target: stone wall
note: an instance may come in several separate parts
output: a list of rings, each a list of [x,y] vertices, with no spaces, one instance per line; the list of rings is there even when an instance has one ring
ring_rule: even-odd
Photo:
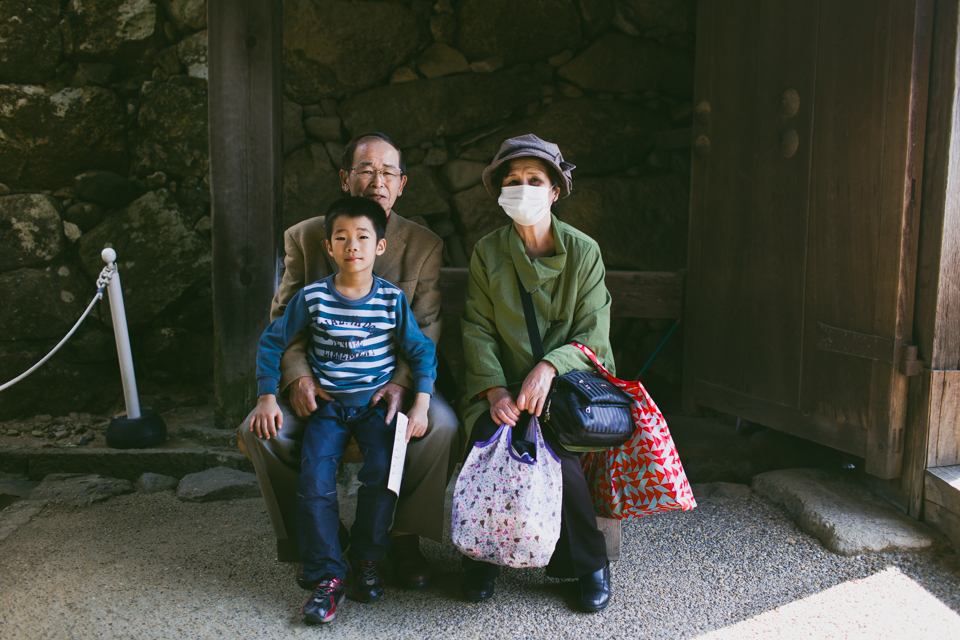
[[[465,267],[475,241],[508,220],[479,183],[481,171],[506,137],[532,132],[557,143],[575,165],[573,195],[557,206],[558,215],[597,239],[610,269],[673,270],[685,267],[690,149],[670,149],[668,130],[690,127],[695,0],[284,0],[284,219],[287,226],[322,212],[341,194],[337,173],[344,143],[354,134],[374,128],[392,135],[404,150],[410,179],[395,211],[435,230],[445,241],[445,265]],[[138,375],[147,381],[210,385],[212,362],[206,78],[206,2],[202,0],[6,0],[0,7],[0,300],[0,382],[19,374],[62,336],[92,297],[103,245],[110,242],[118,252]],[[108,309],[104,304],[66,349],[30,379],[0,395],[0,418],[32,412],[53,413],[97,408],[115,400],[118,388]],[[669,321],[615,321],[614,341],[622,374],[633,376],[670,327]],[[652,369],[651,381],[673,394],[679,384],[680,340],[673,340]]]

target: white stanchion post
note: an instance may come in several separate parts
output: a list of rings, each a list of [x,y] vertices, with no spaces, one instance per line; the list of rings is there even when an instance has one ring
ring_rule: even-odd
[[[133,364],[128,331],[125,315],[119,272],[116,268],[116,253],[114,249],[107,247],[101,253],[101,257],[114,272],[108,286],[108,295],[121,373],[122,383],[128,419],[136,419],[141,417],[141,413]]]

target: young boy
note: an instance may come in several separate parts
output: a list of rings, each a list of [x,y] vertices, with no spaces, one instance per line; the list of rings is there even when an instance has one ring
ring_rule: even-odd
[[[340,269],[336,274],[303,287],[288,303],[283,316],[268,326],[259,342],[257,358],[258,404],[249,424],[260,438],[274,437],[283,420],[276,398],[282,352],[303,328],[310,326],[309,360],[319,381],[319,396],[327,402],[310,417],[305,428],[297,493],[300,556],[305,580],[317,583],[312,597],[303,605],[302,616],[307,623],[331,622],[344,596],[347,570],[338,538],[339,512],[334,472],[352,434],[366,459],[360,473],[356,521],[352,527],[349,560],[352,573],[352,596],[364,603],[383,599],[383,586],[377,568],[389,546],[389,529],[397,497],[387,487],[395,425],[385,423],[386,405],[369,406],[372,395],[391,379],[398,343],[413,372],[416,396],[408,416],[407,438],[423,435],[427,427],[427,412],[436,377],[435,344],[422,334],[401,289],[373,275],[374,259],[385,251],[386,216],[381,206],[369,198],[349,197],[332,204],[325,218],[326,248]]]

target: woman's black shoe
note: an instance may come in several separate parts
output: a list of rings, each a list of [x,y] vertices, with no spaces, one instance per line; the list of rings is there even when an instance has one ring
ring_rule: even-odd
[[[473,602],[480,602],[490,599],[494,593],[494,583],[500,569],[495,565],[486,565],[465,570],[463,574],[461,586],[463,595],[466,600]]]
[[[580,592],[580,610],[586,612],[595,612],[603,610],[609,603],[611,596],[611,575],[608,561],[605,567],[595,572],[579,578]]]

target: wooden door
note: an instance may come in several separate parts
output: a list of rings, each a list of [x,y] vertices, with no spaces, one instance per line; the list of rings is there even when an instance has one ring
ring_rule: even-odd
[[[902,459],[907,373],[914,373],[910,349],[926,87],[929,59],[929,0],[814,0],[787,3],[776,0],[699,0],[690,245],[684,392],[688,403],[708,406],[866,458],[867,472],[886,478],[899,476]]]

